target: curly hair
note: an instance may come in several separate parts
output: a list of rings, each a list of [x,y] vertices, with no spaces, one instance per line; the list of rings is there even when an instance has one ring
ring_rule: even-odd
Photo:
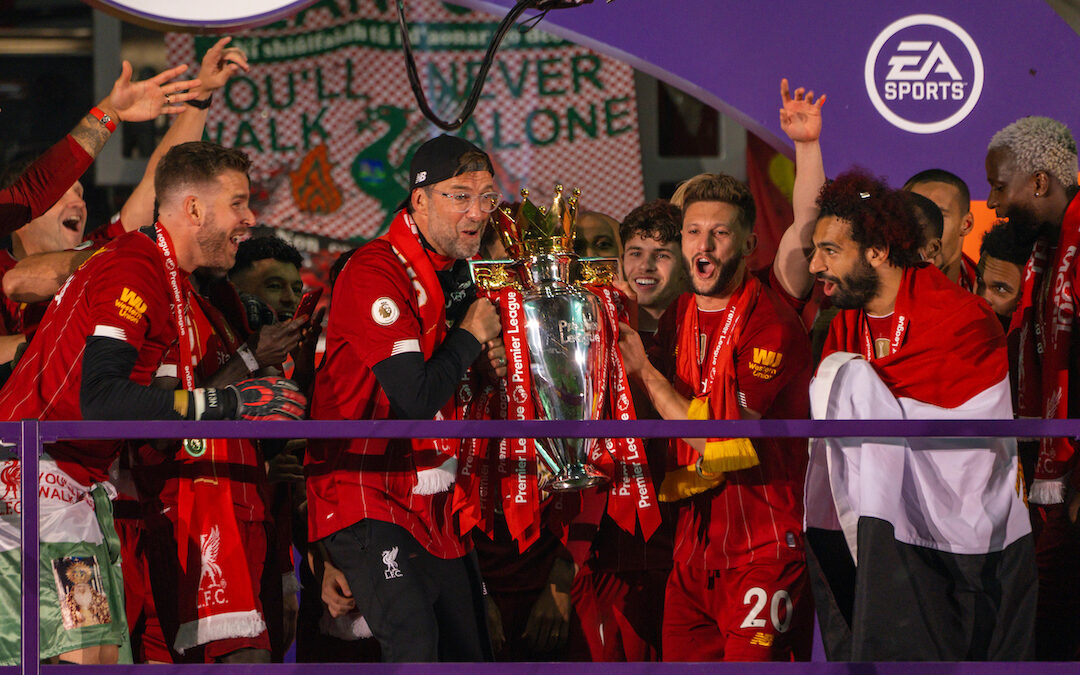
[[[713,201],[729,203],[739,211],[741,223],[747,230],[752,230],[756,219],[756,208],[753,196],[747,184],[727,174],[715,174],[705,173],[693,177],[679,185],[671,199],[671,203],[685,212],[693,203],[701,201]]]
[[[1078,161],[1077,144],[1069,129],[1062,123],[1050,118],[1038,116],[1027,116],[1019,119],[994,134],[988,146],[988,152],[997,149],[1004,150],[1011,154],[1017,170],[1029,175],[1039,171],[1044,171],[1058,180],[1067,189],[1077,187]]]
[[[986,255],[1015,264],[1023,268],[1027,263],[1033,249],[1035,237],[1031,236],[1025,229],[1010,226],[1009,220],[997,220],[984,235],[980,247],[980,256]]]
[[[654,239],[663,244],[681,241],[682,210],[665,199],[656,199],[638,206],[627,215],[620,227],[620,237],[624,244],[631,238],[635,236]]]
[[[895,266],[904,268],[917,266],[922,262],[919,250],[926,243],[924,231],[918,220],[911,200],[903,193],[889,188],[883,179],[875,178],[859,168],[844,173],[822,187],[817,199],[819,218],[835,217],[850,224],[852,238],[862,250],[872,247],[888,250],[888,261]]]

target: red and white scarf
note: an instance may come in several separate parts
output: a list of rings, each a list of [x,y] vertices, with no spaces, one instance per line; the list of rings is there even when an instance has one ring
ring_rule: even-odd
[[[676,310],[680,325],[687,327],[679,332],[679,341],[676,347],[676,390],[682,395],[707,406],[709,420],[737,420],[741,418],[737,389],[735,357],[738,343],[743,329],[761,294],[762,284],[755,276],[746,274],[743,282],[729,299],[720,332],[709,356],[707,370],[702,371],[702,347],[699,340],[698,309],[695,294],[685,294],[680,297]],[[675,458],[677,466],[667,473],[661,489],[661,500],[672,502],[692,496],[717,486],[723,481],[719,471],[714,477],[698,474],[697,464],[700,453],[682,439],[675,439]],[[712,438],[707,440],[706,449],[726,457],[724,470],[730,471],[754,466],[759,462],[749,439]]]
[[[256,604],[257,589],[253,587],[248,553],[244,547],[234,506],[234,488],[230,472],[246,456],[257,472],[263,469],[251,441],[244,439],[189,439],[184,441],[174,464],[177,475],[177,521],[175,526],[181,570],[179,597],[189,599],[179,604],[180,624],[173,646],[181,655],[187,649],[213,641],[241,637],[256,637],[266,630],[265,621]],[[210,377],[228,357],[234,354],[241,344],[220,313],[198,294],[192,293],[189,307],[192,358],[186,362],[197,368],[201,380]]]
[[[444,268],[455,261],[424,248],[416,224],[406,211],[402,210],[391,224],[388,233],[382,237],[389,242],[394,253],[405,268],[414,288],[421,326],[420,345],[425,361],[429,359],[444,339],[447,332],[444,294],[436,272],[436,264]],[[413,455],[417,476],[414,492],[418,494],[433,494],[446,491],[453,485],[457,468],[457,456],[461,443],[460,439],[412,439]],[[471,398],[472,388],[467,385],[469,378],[468,373],[458,390],[436,415],[434,419],[463,419],[464,398]],[[379,412],[375,419],[390,417],[388,403],[385,410]]]
[[[1069,411],[1069,357],[1073,325],[1076,318],[1076,289],[1071,286],[1076,273],[1077,250],[1080,245],[1080,197],[1074,197],[1066,210],[1056,248],[1046,239],[1038,239],[1025,269],[1020,303],[1012,317],[1009,332],[1019,331],[1018,404],[1020,416],[1051,419],[1066,419]],[[1035,504],[1058,504],[1064,501],[1066,476],[1073,467],[1075,446],[1069,438],[1042,438],[1029,498]]]

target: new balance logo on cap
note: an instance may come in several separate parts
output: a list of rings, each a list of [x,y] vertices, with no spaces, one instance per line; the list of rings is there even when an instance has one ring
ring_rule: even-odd
[[[422,171],[417,174],[413,184],[418,184],[426,180],[427,175],[427,171]]]

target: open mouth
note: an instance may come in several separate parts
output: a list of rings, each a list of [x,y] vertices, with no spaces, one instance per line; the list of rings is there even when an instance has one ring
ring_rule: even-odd
[[[826,296],[832,296],[835,292],[838,286],[837,281],[829,277],[819,276],[818,278],[823,284],[823,291]]]
[[[241,243],[251,237],[247,231],[235,234],[230,238],[230,240],[234,247],[238,248]]]
[[[70,216],[62,219],[62,226],[73,232],[79,232],[83,220],[77,216]]]
[[[642,288],[648,288],[655,287],[660,282],[654,278],[643,277],[639,278],[634,278],[634,284]]]
[[[713,272],[716,268],[714,261],[710,258],[706,256],[699,256],[694,261],[694,270],[699,277],[706,278],[712,275]]]

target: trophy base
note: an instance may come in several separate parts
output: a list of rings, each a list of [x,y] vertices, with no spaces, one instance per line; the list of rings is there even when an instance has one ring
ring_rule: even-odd
[[[610,480],[607,476],[590,466],[573,466],[565,472],[553,477],[543,485],[542,489],[554,492],[569,492],[578,491],[605,484]]]

